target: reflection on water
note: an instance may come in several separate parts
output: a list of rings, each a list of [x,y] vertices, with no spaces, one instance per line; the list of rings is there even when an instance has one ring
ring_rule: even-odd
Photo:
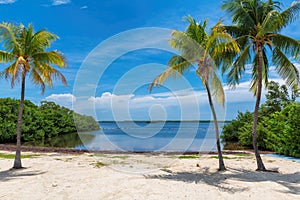
[[[69,133],[71,134],[67,134],[56,137],[54,137],[48,140],[36,142],[27,142],[23,144],[25,145],[29,145],[45,147],[53,147],[70,148],[74,148],[77,146],[83,145],[83,141],[86,142],[91,142],[95,137],[95,135],[86,133],[81,133],[80,135],[76,133]]]
[[[101,130],[89,133],[96,136],[90,141],[84,142],[84,145],[75,146],[76,149],[120,151],[133,151],[137,152],[144,151],[177,151],[181,152],[186,151],[207,151],[216,150],[215,145],[216,141],[213,123],[207,122],[157,122],[153,123],[145,122],[100,122]],[[221,128],[225,123],[220,123]]]
[[[215,145],[216,142],[215,137],[215,132],[213,123],[209,122],[168,122],[157,122],[153,123],[147,122],[100,122],[101,129],[97,131],[81,133],[74,133],[52,138],[51,140],[38,143],[30,143],[30,145],[50,147],[63,147],[79,149],[107,151],[137,151],[135,152],[144,151],[177,151],[181,152],[186,151],[207,151],[216,150]],[[225,123],[219,123],[220,129]]]

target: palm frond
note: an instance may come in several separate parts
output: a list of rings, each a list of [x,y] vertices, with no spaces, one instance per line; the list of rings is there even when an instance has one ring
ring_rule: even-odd
[[[224,26],[222,26],[219,21],[213,28],[208,41],[207,47],[209,51],[209,55],[214,59],[216,66],[220,66],[221,64],[222,63],[226,65],[231,65],[232,61],[232,60],[240,51],[239,45],[238,44],[236,40],[234,40],[230,34],[228,34]]]
[[[48,85],[51,87],[53,87],[53,83],[52,78],[53,77],[57,80],[61,81],[64,85],[68,85],[67,84],[66,78],[62,75],[64,74],[61,73],[53,67],[49,65],[46,63],[39,61],[35,61],[33,64],[32,70],[34,70],[39,76],[43,83]],[[38,78],[36,83],[40,80]],[[36,75],[33,75],[33,77],[36,77]]]
[[[235,23],[244,24],[245,27],[251,27],[255,26],[255,21],[253,17],[249,11],[251,11],[250,6],[251,8],[249,1],[237,0],[228,0],[224,2],[221,8],[229,13],[232,17],[232,21]]]
[[[61,80],[63,84],[67,84],[64,76],[58,70],[50,65],[55,65],[61,68],[66,66],[65,58],[59,51],[51,51],[47,52],[44,50],[50,46],[52,41],[58,38],[55,34],[42,30],[36,33],[35,32],[33,27],[30,23],[27,28],[22,23],[18,26],[8,23],[2,23],[0,26],[0,39],[6,51],[0,51],[0,63],[7,62],[12,63],[3,72],[6,78],[11,78],[11,85],[14,86],[16,80],[19,80],[21,74],[26,76],[29,72],[32,80],[36,84],[40,84],[42,88],[42,93],[44,92],[46,83],[52,88],[52,78]]]
[[[3,47],[4,45],[5,50],[10,51],[14,51],[14,52],[18,51],[19,47],[19,45],[16,38],[18,33],[18,27],[12,24],[8,23],[4,23],[0,24],[0,41],[3,42]]]
[[[189,69],[190,66],[192,66],[192,64],[180,56],[172,56],[170,60],[168,61],[168,65],[169,67],[163,72],[159,75],[149,84],[148,88],[151,93],[153,88],[154,87],[159,86],[163,84],[165,81],[167,79],[172,76],[172,77],[176,78],[177,76],[181,76],[185,71]]]
[[[282,28],[286,27],[288,25],[293,22],[299,17],[300,5],[300,1],[298,0],[296,1],[294,1],[290,6],[290,7],[285,10],[281,13],[281,15],[283,19],[283,21]]]
[[[188,22],[190,23],[185,33],[188,37],[194,40],[200,45],[204,46],[206,44],[207,34],[205,30],[208,20],[206,19],[205,21],[201,23],[197,23],[195,19],[194,20],[191,16],[187,16],[183,19]]]
[[[40,75],[38,69],[32,69],[30,76],[31,79],[34,84],[37,85],[41,86],[41,93],[44,94],[45,90],[45,83],[43,79]]]
[[[273,52],[272,55],[272,61],[276,67],[276,69],[278,73],[286,82],[289,87],[300,84],[299,83],[299,72],[295,66],[288,58],[280,49],[276,47]]]
[[[204,54],[204,50],[203,47],[200,46],[199,43],[187,35],[186,33],[178,31],[173,31],[172,35],[172,39],[170,39],[169,43],[172,48],[177,49],[181,51],[181,56],[185,58],[187,60],[191,62],[195,62]]]
[[[168,66],[172,68],[174,70],[176,70],[181,76],[185,71],[189,70],[189,67],[193,65],[184,58],[180,56],[176,55],[177,56],[172,56],[170,60],[169,60],[167,64],[168,64]]]
[[[177,73],[179,76],[178,72],[170,67],[165,70],[165,71],[160,74],[149,84],[148,88],[151,94],[153,87],[158,87],[162,85],[165,81],[167,79],[172,76],[175,77],[176,77]]]
[[[280,34],[275,34],[270,37],[270,38],[273,45],[278,48],[283,52],[286,54],[290,55],[294,57],[298,56],[300,52],[300,41],[284,35]]]
[[[60,52],[56,51],[50,51],[48,52],[40,52],[32,55],[32,58],[35,60],[48,64],[52,64],[56,65],[60,67],[65,67],[66,65],[65,60],[63,56]]]
[[[245,70],[245,66],[247,63],[251,58],[251,53],[250,49],[252,45],[250,42],[242,51],[241,53],[234,62],[232,66],[228,69],[222,69],[222,71],[223,73],[227,71],[229,71],[227,77],[227,81],[230,86],[234,88],[239,82],[240,78],[241,80],[242,75]]]
[[[15,57],[14,54],[13,54],[9,52],[0,50],[0,63],[4,63],[11,62],[13,61]]]
[[[43,49],[49,48],[52,42],[59,38],[58,36],[52,33],[48,32],[45,30],[41,30],[34,34],[31,40],[30,44],[28,48],[28,53],[29,51],[32,55],[33,54],[40,52],[45,50]]]
[[[261,26],[258,31],[257,35],[255,36],[258,38],[262,38],[268,33],[272,33],[277,31],[281,27],[283,23],[283,19],[279,11],[275,10],[273,10],[266,14],[268,15],[263,19],[263,22]]]
[[[224,107],[225,105],[225,94],[222,83],[214,70],[210,70],[209,81],[210,88],[212,93],[212,95],[216,101]]]
[[[250,87],[250,91],[253,92],[254,96],[258,95],[257,94],[257,90],[258,76],[258,67],[259,63],[258,58],[258,54],[255,54],[255,55],[252,66],[252,71]],[[268,77],[269,67],[269,63],[267,55],[266,50],[264,47],[262,52],[263,54],[262,72],[262,79],[263,83],[262,83],[266,88],[268,85]]]
[[[5,69],[4,70],[5,77],[7,80],[10,76],[11,80],[11,87],[13,88],[15,84],[15,81],[18,80],[19,76],[19,75],[24,69],[21,68],[20,65],[23,61],[23,58],[21,57],[20,56],[17,60]]]

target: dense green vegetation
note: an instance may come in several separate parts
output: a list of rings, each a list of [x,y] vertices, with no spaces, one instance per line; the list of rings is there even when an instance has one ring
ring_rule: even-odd
[[[262,104],[259,110],[259,121],[257,129],[258,137],[258,145],[261,150],[271,150],[281,154],[297,157],[300,157],[300,102],[295,102],[297,96],[299,96],[299,90],[295,86],[292,90],[291,95],[288,94],[288,91],[285,85],[279,86],[279,84],[275,82],[270,82],[266,96],[266,100],[265,104]],[[244,113],[239,113],[236,119],[224,126],[223,130],[222,141],[225,145],[225,149],[233,145],[231,144],[237,144],[247,148],[252,148],[252,133],[251,129],[253,121],[253,113],[249,112]]]
[[[71,110],[67,108],[57,105],[52,102],[42,101],[40,107],[27,100],[25,100],[24,105],[24,109],[22,129],[22,141],[29,142],[35,142],[39,143],[49,139],[57,136],[76,132],[76,127],[74,122],[74,118],[76,118],[76,122],[81,122],[76,124],[79,131],[90,131],[99,129],[99,124],[95,121],[93,117],[78,114]],[[0,143],[16,142],[16,130],[18,114],[18,108],[21,101],[8,98],[0,99]]]

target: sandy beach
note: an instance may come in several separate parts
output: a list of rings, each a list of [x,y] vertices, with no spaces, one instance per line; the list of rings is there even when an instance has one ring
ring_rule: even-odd
[[[196,156],[132,154],[97,154],[87,153],[79,155],[74,154],[46,153],[39,154],[27,152],[23,153],[37,156],[22,159],[24,169],[18,170],[11,169],[14,160],[0,157],[0,199],[154,199],[248,199],[300,199],[300,163],[266,156],[262,156],[268,169],[279,170],[279,173],[263,172],[256,172],[254,155],[234,154],[225,156],[226,172],[217,172],[217,166],[218,162],[214,155],[201,155],[197,159]],[[13,152],[0,151],[3,154],[10,154]]]

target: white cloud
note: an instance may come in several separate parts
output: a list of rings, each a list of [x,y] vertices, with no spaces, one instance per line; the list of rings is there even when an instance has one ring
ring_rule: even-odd
[[[87,9],[89,7],[85,5],[85,6],[80,7],[80,9]]]
[[[17,1],[15,0],[0,0],[0,4],[11,4]]]
[[[249,92],[251,81],[245,81],[247,82],[243,82],[236,86],[236,88],[234,89],[229,88],[229,86],[224,86],[224,88],[226,96],[226,103],[234,103],[251,102],[255,100],[254,96],[253,98],[253,93]]]
[[[82,106],[81,110],[88,111],[87,104],[90,104],[90,109],[96,108],[96,111],[100,118],[111,117],[115,120],[145,119],[149,119],[162,120],[166,118],[171,119],[177,119],[188,120],[199,119],[199,117],[205,118],[204,114],[209,113],[209,106],[207,100],[207,96],[205,91],[181,90],[180,91],[159,93],[156,94],[140,95],[129,94],[125,95],[118,95],[107,92],[98,97],[90,97],[87,102],[83,103],[79,106],[75,106],[78,107]]]
[[[69,108],[71,108],[74,101],[76,101],[76,97],[75,99],[74,95],[67,93],[69,94],[52,94],[44,99],[48,100],[46,101],[50,101],[54,102],[59,105]]]
[[[65,4],[67,4],[71,3],[71,0],[52,0],[52,5],[57,6]]]

